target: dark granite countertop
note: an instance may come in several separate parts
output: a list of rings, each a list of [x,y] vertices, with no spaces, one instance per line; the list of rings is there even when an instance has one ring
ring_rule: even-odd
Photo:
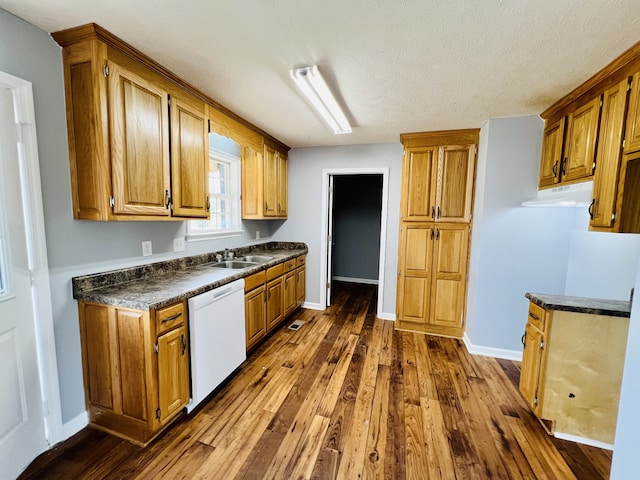
[[[256,255],[260,254],[273,257],[273,260],[240,270],[209,268],[202,265],[215,261],[216,255],[225,252],[215,252],[145,265],[72,278],[73,297],[78,300],[86,301],[146,311],[163,307],[213,289],[238,279],[243,278],[285,261],[307,253],[308,249],[304,243],[282,242],[269,242],[269,243],[233,249],[237,256],[252,254]]]
[[[603,315],[621,317],[630,317],[631,305],[630,301],[611,300],[558,295],[533,293],[527,292],[525,295],[530,301],[544,309],[565,311],[598,315]]]

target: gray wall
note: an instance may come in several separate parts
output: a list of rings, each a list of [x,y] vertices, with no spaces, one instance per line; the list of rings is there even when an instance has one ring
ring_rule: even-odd
[[[172,253],[172,238],[185,235],[185,222],[117,222],[105,223],[73,220],[72,215],[61,50],[47,33],[0,9],[0,70],[32,82],[33,86],[43,198],[56,347],[63,423],[85,412],[78,325],[77,306],[71,295],[71,280],[73,276],[211,251],[269,241],[273,222],[248,221],[243,223],[244,234],[240,237],[187,243],[187,251],[179,253]],[[154,254],[150,257],[141,257],[141,243],[144,239],[152,241]],[[262,240],[254,241],[256,229],[260,231]]]
[[[307,261],[307,302],[319,305],[321,296],[321,265],[324,260],[320,258],[320,251],[322,216],[322,183],[323,169],[344,168],[370,168],[389,167],[389,190],[388,209],[385,257],[385,278],[379,280],[384,286],[382,309],[385,315],[395,315],[395,304],[400,196],[402,153],[401,143],[377,144],[293,149],[289,153],[289,220],[272,233],[275,240],[295,239],[307,243],[309,250]]]
[[[637,477],[638,463],[638,433],[640,429],[640,410],[638,406],[638,398],[640,398],[640,376],[637,371],[640,364],[640,301],[635,300],[633,305],[630,323],[622,384],[611,474],[611,480],[625,480]],[[640,293],[640,260],[636,265],[637,275],[634,283],[636,296]]]
[[[538,173],[543,123],[538,116],[489,120],[481,129],[474,211],[467,311],[467,335],[474,345],[519,351],[522,347],[520,342],[527,316],[528,301],[523,297],[527,291],[551,293],[564,293],[570,234],[574,218],[574,210],[565,208],[524,208],[520,203],[535,197]]]
[[[334,176],[333,237],[333,276],[350,278],[355,279],[378,280],[382,197],[382,175],[353,175],[341,176]]]

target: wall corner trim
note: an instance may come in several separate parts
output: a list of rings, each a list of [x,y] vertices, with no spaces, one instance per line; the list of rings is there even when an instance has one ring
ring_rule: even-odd
[[[71,437],[80,431],[88,425],[88,415],[86,411],[84,411],[72,419],[62,425],[62,438],[58,441],[64,441]]]
[[[302,306],[302,308],[314,310],[324,311],[327,307],[323,307],[321,303],[304,302]]]
[[[396,315],[392,313],[385,313],[383,312],[376,316],[379,318],[379,319],[392,321],[396,321]]]
[[[522,352],[520,351],[510,350],[478,345],[473,344],[467,334],[465,332],[463,339],[465,345],[469,353],[475,355],[487,356],[497,358],[515,361],[522,361]]]

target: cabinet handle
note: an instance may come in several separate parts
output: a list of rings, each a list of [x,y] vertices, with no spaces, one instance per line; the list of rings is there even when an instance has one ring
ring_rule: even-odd
[[[439,205],[437,208],[437,218],[440,218],[441,216],[441,209]]]
[[[594,214],[593,209],[595,205],[595,197],[590,204],[588,210],[589,215],[591,220],[595,219],[594,218]]]
[[[268,202],[265,201],[265,211],[268,211]]]
[[[278,213],[282,212],[281,211],[281,205],[282,204],[278,203]]]
[[[171,201],[171,197],[168,190],[165,190],[165,205],[166,209],[169,209],[170,207]]]
[[[568,161],[568,157],[565,157],[562,162],[562,168],[561,166],[562,174],[564,177],[566,174],[566,168]]]
[[[161,323],[165,323],[170,322],[178,318],[182,315],[182,312],[176,314],[161,321]]]
[[[525,345],[526,337],[526,330],[525,333],[522,335],[521,340],[523,347],[527,345]]]
[[[182,346],[182,350],[181,354],[184,355],[186,350],[186,340],[184,334],[181,335]]]
[[[554,178],[557,177],[558,171],[558,160],[556,160],[552,168],[552,170]]]
[[[433,240],[434,238],[434,230],[432,227],[430,230],[430,239]]]
[[[210,210],[210,197],[208,194],[206,197],[206,211],[209,212]]]
[[[431,217],[434,218],[435,218],[435,206],[432,206],[431,213]]]
[[[531,312],[529,312],[529,316],[534,319],[539,321],[540,319],[537,315]]]
[[[434,229],[436,230],[436,241],[439,240],[440,234],[440,232],[438,228]]]

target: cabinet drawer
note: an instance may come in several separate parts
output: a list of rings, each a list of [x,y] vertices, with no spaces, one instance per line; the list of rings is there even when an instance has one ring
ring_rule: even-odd
[[[283,275],[284,271],[284,265],[285,264],[281,263],[279,264],[268,268],[267,273],[267,281],[270,281],[278,277]]]
[[[184,305],[182,302],[157,310],[156,315],[156,334],[159,335],[176,327],[183,324],[185,321],[185,312]]]
[[[248,292],[259,286],[264,284],[266,280],[266,271],[262,271],[252,275],[245,278],[245,292]]]
[[[296,266],[296,259],[290,259],[292,260],[287,260],[284,264],[284,272],[286,273],[292,271]]]
[[[297,267],[304,266],[306,261],[306,255],[302,255],[302,256],[297,257],[296,261],[296,265]]]
[[[546,313],[544,309],[533,303],[530,303],[529,308],[528,318],[528,322],[537,328],[544,333],[545,323],[545,315]]]

